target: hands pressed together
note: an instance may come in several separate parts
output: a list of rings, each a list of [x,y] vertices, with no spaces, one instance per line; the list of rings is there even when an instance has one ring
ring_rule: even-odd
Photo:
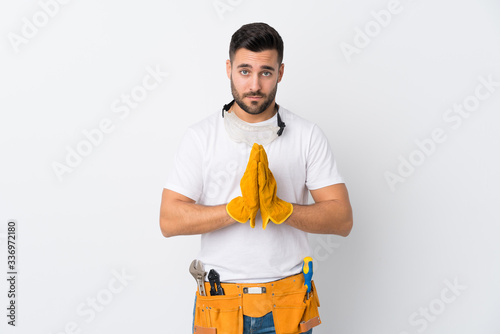
[[[245,223],[250,219],[250,227],[255,228],[255,218],[259,209],[260,209],[263,222],[263,229],[265,229],[270,219],[274,224],[281,224],[293,213],[293,205],[277,197],[277,186],[273,175],[269,168],[268,163],[267,154],[262,146],[255,143],[252,148],[248,164],[244,174],[240,182],[242,196],[236,197],[227,204],[226,209],[227,213],[235,220],[241,223]]]

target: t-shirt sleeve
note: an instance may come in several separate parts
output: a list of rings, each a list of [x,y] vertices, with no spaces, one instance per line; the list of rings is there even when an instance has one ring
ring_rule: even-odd
[[[327,138],[318,126],[315,124],[312,130],[307,159],[307,164],[306,185],[309,190],[313,190],[340,183],[344,183],[343,177],[339,173],[335,159]]]
[[[198,202],[203,189],[203,173],[202,169],[203,153],[203,149],[201,143],[194,130],[188,129],[182,138],[174,159],[174,164],[169,173],[164,188],[171,190],[190,198],[197,202]]]

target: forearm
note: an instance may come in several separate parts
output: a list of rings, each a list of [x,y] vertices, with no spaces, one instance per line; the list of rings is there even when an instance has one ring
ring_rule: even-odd
[[[346,237],[351,231],[353,223],[352,210],[350,204],[343,201],[333,200],[328,200],[308,205],[303,205],[293,204],[293,212],[285,222],[287,224],[301,230],[309,233],[326,234],[334,234]]]
[[[170,201],[168,206],[160,212],[160,225],[162,233],[165,237],[169,237],[179,235],[186,235],[201,234],[213,231],[235,223],[235,221],[226,213],[226,205],[210,206],[205,206],[193,203],[189,203],[180,200]]]

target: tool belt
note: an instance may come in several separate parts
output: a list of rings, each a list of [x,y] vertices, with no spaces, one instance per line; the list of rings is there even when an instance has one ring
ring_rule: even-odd
[[[296,334],[305,332],[321,323],[318,310],[320,305],[315,286],[313,281],[311,293],[307,299],[307,288],[304,284],[304,278],[302,273],[279,280],[266,283],[221,283],[226,295],[201,296],[197,290],[196,306],[195,304],[194,334],[243,334],[243,315],[251,317],[261,317],[272,311],[274,322],[276,334]],[[205,290],[210,292],[210,284],[205,281]]]

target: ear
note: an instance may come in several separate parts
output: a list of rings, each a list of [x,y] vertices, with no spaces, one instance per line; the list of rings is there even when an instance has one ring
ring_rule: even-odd
[[[231,76],[231,62],[228,58],[228,60],[226,60],[226,69],[227,75],[230,80]]]
[[[284,66],[285,66],[283,62],[280,66],[278,73],[278,82],[277,80],[278,84],[281,80],[283,76],[284,72]]]

